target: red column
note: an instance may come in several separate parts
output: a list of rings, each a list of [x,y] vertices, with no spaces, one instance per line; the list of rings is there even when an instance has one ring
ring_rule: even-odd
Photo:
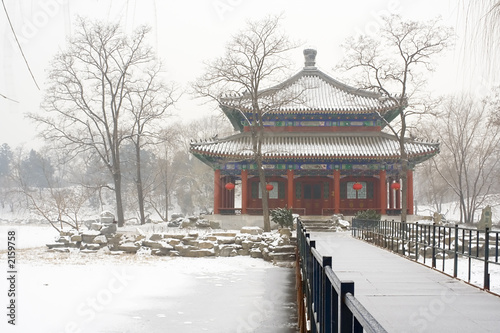
[[[380,199],[380,212],[383,216],[384,215],[386,214],[387,204],[387,190],[386,175],[386,171],[382,169],[379,173],[380,181],[379,180],[380,193],[379,191]]]
[[[334,210],[335,214],[340,214],[340,170],[334,170]]]
[[[389,178],[389,209],[394,209],[394,191],[390,186],[391,184],[392,186],[393,180]]]
[[[293,208],[294,196],[294,189],[293,185],[294,177],[294,171],[292,170],[287,170],[287,205],[289,209],[292,209]]]
[[[414,213],[414,209],[413,202],[414,204],[413,187],[413,171],[408,169],[407,174],[407,180],[408,188],[407,195],[407,199],[408,215],[413,215]]]
[[[241,213],[243,214],[247,214],[247,210],[248,192],[248,170],[242,170],[241,173],[241,182],[242,188],[241,186],[242,195],[241,193],[242,198],[241,201],[242,199],[241,205],[242,209]]]
[[[213,211],[214,209],[214,214],[219,214],[219,210],[221,198],[221,181],[220,176],[221,172],[220,169],[216,169],[214,173],[214,204]]]
[[[400,190],[396,190],[395,192],[396,202],[396,207],[394,208],[398,209],[401,209],[401,188]],[[398,180],[398,181],[401,185],[401,180],[399,179]]]

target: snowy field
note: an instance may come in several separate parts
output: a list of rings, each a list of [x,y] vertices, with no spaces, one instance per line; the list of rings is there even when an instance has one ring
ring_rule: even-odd
[[[35,332],[39,333],[76,332],[131,332],[268,332],[296,332],[296,319],[294,270],[277,267],[263,260],[246,257],[220,258],[178,258],[129,255],[84,254],[79,252],[65,253],[47,252],[43,245],[57,234],[52,228],[33,225],[24,225],[16,228],[19,244],[17,253],[16,326],[9,325],[6,306],[8,302],[7,293],[9,286],[6,277],[0,278],[0,299],[3,311],[0,332]],[[6,235],[13,225],[0,225],[0,260],[3,272],[7,277]]]

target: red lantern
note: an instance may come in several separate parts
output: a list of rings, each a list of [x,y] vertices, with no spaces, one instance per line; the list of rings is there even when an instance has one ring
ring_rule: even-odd
[[[272,184],[266,184],[266,190],[268,191],[272,191],[274,187]]]
[[[355,182],[357,183],[353,184],[353,189],[357,191],[362,189],[363,185],[362,187],[362,184]]]
[[[225,183],[225,188],[230,191],[234,189],[235,188],[235,184],[233,183],[227,183],[226,185]]]
[[[391,189],[395,190],[399,190],[401,186],[400,185],[398,182],[394,182],[396,183],[392,183],[390,187],[391,187]]]

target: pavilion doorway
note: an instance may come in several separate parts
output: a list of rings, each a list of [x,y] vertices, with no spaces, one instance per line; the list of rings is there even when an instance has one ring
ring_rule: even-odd
[[[295,207],[299,208],[303,208],[305,215],[322,215],[327,211],[333,209],[333,205],[330,193],[332,180],[325,177],[301,177],[296,180],[295,186],[296,200]]]

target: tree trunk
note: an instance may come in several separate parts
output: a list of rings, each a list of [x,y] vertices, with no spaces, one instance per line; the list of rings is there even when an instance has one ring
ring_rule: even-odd
[[[138,137],[136,144],[135,142],[136,156],[136,181],[135,179],[137,190],[137,194],[139,210],[140,223],[141,225],[145,224],[144,198],[142,182],[141,167],[140,146],[139,142],[139,138]]]
[[[116,207],[117,217],[118,223],[118,227],[123,227],[124,225],[124,214],[122,197],[121,182],[121,174],[119,170],[113,174],[114,184],[115,189]]]

